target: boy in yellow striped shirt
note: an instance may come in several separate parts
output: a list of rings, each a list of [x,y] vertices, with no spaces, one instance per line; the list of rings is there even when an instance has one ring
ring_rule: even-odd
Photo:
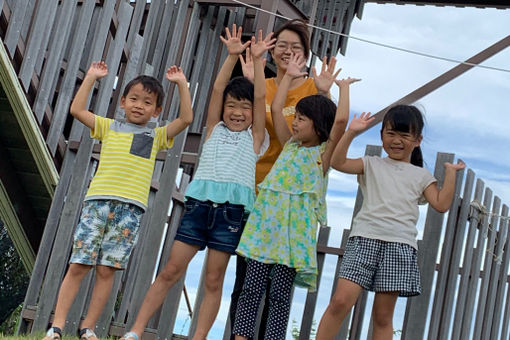
[[[132,249],[137,239],[140,220],[147,207],[149,190],[157,152],[162,149],[171,148],[173,144],[173,138],[187,127],[193,119],[191,100],[186,78],[181,69],[176,66],[170,67],[166,73],[166,78],[178,86],[180,99],[180,113],[178,118],[163,127],[151,128],[146,126],[150,119],[159,115],[162,109],[164,94],[162,84],[155,78],[142,75],[130,81],[125,88],[119,105],[125,112],[125,122],[117,121],[99,116],[87,110],[86,103],[95,81],[109,74],[105,62],[93,62],[86,75],[71,105],[71,114],[91,130],[91,137],[100,140],[102,144],[99,166],[87,192],[80,220],[75,232],[70,265],[60,288],[52,327],[48,331],[44,340],[57,340],[61,338],[61,330],[64,326],[67,313],[72,304],[80,286],[81,281],[92,267],[96,267],[96,279],[87,315],[79,331],[80,338],[87,340],[98,340],[93,330],[111,291],[115,272],[126,267]]]

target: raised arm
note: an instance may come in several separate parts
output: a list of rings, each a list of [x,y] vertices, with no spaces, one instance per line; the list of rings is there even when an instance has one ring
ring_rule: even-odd
[[[245,56],[244,58],[242,54],[239,55],[239,59],[241,63],[242,70],[243,76],[252,82],[254,82],[254,68],[253,57],[252,59],[250,48],[248,48],[250,47],[246,48]],[[265,67],[267,59],[266,58],[262,58],[262,62],[264,67]]]
[[[372,122],[374,118],[370,117],[370,113],[362,113],[359,118],[355,114],[346,132],[343,134],[335,148],[331,160],[331,167],[342,172],[353,174],[363,174],[364,170],[363,162],[361,158],[351,159],[347,158],[348,149],[354,138],[358,132],[362,131]]]
[[[95,125],[95,114],[94,114],[86,108],[88,97],[94,85],[95,81],[107,75],[108,71],[106,63],[101,61],[99,62],[93,62],[89,68],[82,83],[71,104],[70,111],[73,116],[90,129],[94,129]]]
[[[188,85],[187,80],[181,68],[174,65],[167,69],[166,76],[167,80],[177,84],[179,92],[180,104],[179,116],[174,120],[167,124],[167,139],[173,138],[191,124],[193,118],[193,114],[191,102],[191,98]]]
[[[437,182],[430,184],[424,191],[424,195],[427,200],[431,206],[435,209],[440,212],[447,212],[452,202],[453,197],[455,189],[456,173],[457,171],[465,168],[465,163],[461,161],[456,164],[448,163],[447,161],[444,165],[445,169],[445,176],[441,190],[438,189]]]
[[[361,79],[347,77],[349,78],[338,80],[335,81],[339,88],[339,102],[337,108],[334,122],[323,154],[322,155],[322,162],[324,173],[328,171],[330,165],[331,157],[335,148],[345,131],[346,126],[349,119],[349,109],[350,105],[349,100],[349,88],[351,84],[360,80]],[[334,74],[338,75],[339,70]]]
[[[258,38],[257,42],[253,36],[251,41],[252,51],[252,55],[254,67],[254,94],[253,117],[252,130],[254,142],[254,151],[258,154],[265,137],[265,97],[266,91],[265,86],[264,63],[263,56],[267,51],[273,47],[276,39],[272,39],[272,32],[267,35],[263,40],[262,35],[262,30],[259,30],[258,34]]]
[[[221,116],[223,109],[223,93],[230,79],[234,67],[238,59],[238,55],[244,51],[250,43],[250,41],[243,44],[241,41],[242,31],[242,27],[237,28],[235,23],[232,28],[232,35],[227,26],[226,30],[226,39],[220,36],[220,40],[225,44],[229,54],[225,60],[216,78],[211,95],[208,110],[207,120],[206,122],[207,134],[206,139],[209,137],[215,125],[221,120]]]
[[[306,75],[306,72],[301,71],[306,64],[306,61],[303,56],[294,54],[291,57],[285,74],[281,80],[271,106],[271,111],[274,129],[279,141],[282,146],[291,138],[291,132],[289,129],[283,114],[283,110],[287,96],[292,80]]]

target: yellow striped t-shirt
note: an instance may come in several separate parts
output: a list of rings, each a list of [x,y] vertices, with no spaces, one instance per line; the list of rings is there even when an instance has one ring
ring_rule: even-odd
[[[166,127],[159,127],[154,129],[130,123],[116,121],[111,119],[95,116],[95,128],[91,130],[91,137],[100,140],[102,144],[99,163],[96,174],[92,180],[88,191],[85,200],[98,199],[113,199],[134,204],[146,210],[148,198],[157,152],[162,149],[171,148],[173,144],[173,138],[167,140],[166,133]]]

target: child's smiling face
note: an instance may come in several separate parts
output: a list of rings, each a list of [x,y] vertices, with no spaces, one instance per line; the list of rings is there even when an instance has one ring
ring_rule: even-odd
[[[421,144],[422,136],[415,137],[411,132],[406,132],[396,131],[387,126],[385,126],[381,132],[381,136],[383,148],[390,158],[396,160],[407,162],[410,162],[410,158],[411,154],[415,148]]]
[[[228,94],[225,99],[223,107],[223,120],[229,130],[234,131],[241,131],[245,130],[249,128],[253,121],[253,106],[252,102],[247,99],[236,99]]]
[[[132,86],[126,96],[121,98],[120,107],[124,110],[127,122],[143,126],[145,126],[151,117],[157,117],[163,108],[157,106],[157,96],[156,92],[150,92],[146,91],[141,83],[139,83]]]

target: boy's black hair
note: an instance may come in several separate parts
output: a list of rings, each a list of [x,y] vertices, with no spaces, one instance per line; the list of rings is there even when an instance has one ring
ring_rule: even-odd
[[[142,84],[144,90],[150,93],[155,93],[157,98],[156,105],[158,107],[162,107],[163,102],[164,94],[163,88],[160,82],[155,78],[151,76],[141,75],[128,82],[124,89],[122,96],[126,97],[132,87],[138,84]]]
[[[316,94],[318,95],[313,95],[302,98],[296,105],[296,111],[311,119],[313,123],[315,131],[317,134],[321,143],[327,141],[329,137],[331,129],[333,125],[337,108],[333,101],[322,95]]]
[[[223,104],[227,96],[228,95],[237,100],[241,100],[245,99],[253,103],[254,99],[254,87],[253,83],[246,78],[242,76],[238,76],[231,79],[228,83],[224,90],[223,95]]]
[[[423,115],[417,107],[410,105],[396,105],[388,110],[384,117],[382,124],[381,133],[385,127],[391,128],[391,130],[408,133],[412,134],[415,138],[419,138],[422,134],[424,123]],[[411,164],[421,167],[423,167],[423,157],[420,146],[416,146],[411,155]]]
[[[288,30],[293,32],[298,35],[304,50],[304,54],[305,58],[308,58],[310,53],[310,33],[307,25],[305,21],[301,19],[294,19],[289,21],[288,21],[279,27],[274,33],[273,38],[277,38],[284,30]]]

